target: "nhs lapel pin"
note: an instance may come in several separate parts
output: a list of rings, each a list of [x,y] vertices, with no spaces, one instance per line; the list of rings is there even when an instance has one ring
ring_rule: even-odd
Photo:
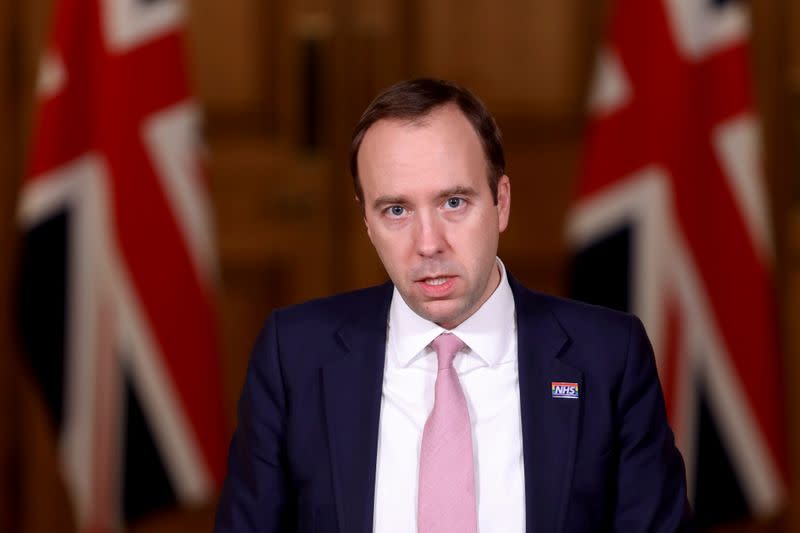
[[[551,393],[553,398],[579,399],[579,387],[578,383],[570,382],[551,382]]]

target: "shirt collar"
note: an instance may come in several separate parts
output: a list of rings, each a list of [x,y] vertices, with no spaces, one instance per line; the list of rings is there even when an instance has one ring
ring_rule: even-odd
[[[482,306],[464,322],[449,331],[457,335],[470,349],[475,354],[489,366],[494,366],[500,363],[507,354],[509,342],[516,330],[514,301],[504,265],[498,257],[497,264],[500,270],[501,278],[497,288]],[[416,314],[406,303],[395,286],[389,313],[389,342],[393,345],[398,364],[404,367],[409,365],[418,357],[425,355],[427,346],[440,334],[448,331],[436,324]]]

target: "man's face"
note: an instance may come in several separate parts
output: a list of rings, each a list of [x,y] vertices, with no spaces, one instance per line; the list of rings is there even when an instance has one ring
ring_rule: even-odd
[[[358,155],[359,174],[364,196],[364,215],[368,234],[387,272],[407,304],[419,315],[447,329],[452,329],[470,316],[487,300],[499,283],[499,271],[495,260],[500,232],[506,229],[510,207],[510,182],[504,175],[498,183],[498,204],[494,204],[487,176],[487,164],[481,142],[468,120],[455,105],[448,105],[434,110],[419,123],[395,120],[380,120],[370,127],[364,136]]]

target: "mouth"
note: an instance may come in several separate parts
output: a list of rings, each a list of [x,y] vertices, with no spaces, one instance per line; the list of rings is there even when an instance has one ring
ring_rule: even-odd
[[[429,297],[440,298],[445,297],[452,291],[457,277],[444,275],[436,275],[434,276],[422,278],[416,281],[416,285],[418,286],[422,293]]]
[[[441,277],[430,278],[426,278],[421,281],[428,285],[433,286],[439,286],[445,284],[450,278],[446,276],[439,276]]]

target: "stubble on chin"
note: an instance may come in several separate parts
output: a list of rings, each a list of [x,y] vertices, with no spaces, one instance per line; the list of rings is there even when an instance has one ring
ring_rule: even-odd
[[[453,305],[453,303],[445,300],[436,300],[420,304],[419,309],[415,309],[415,312],[422,317],[446,329],[453,329],[468,318],[465,315],[467,308],[463,305],[450,309],[439,309],[445,301],[449,305]]]

